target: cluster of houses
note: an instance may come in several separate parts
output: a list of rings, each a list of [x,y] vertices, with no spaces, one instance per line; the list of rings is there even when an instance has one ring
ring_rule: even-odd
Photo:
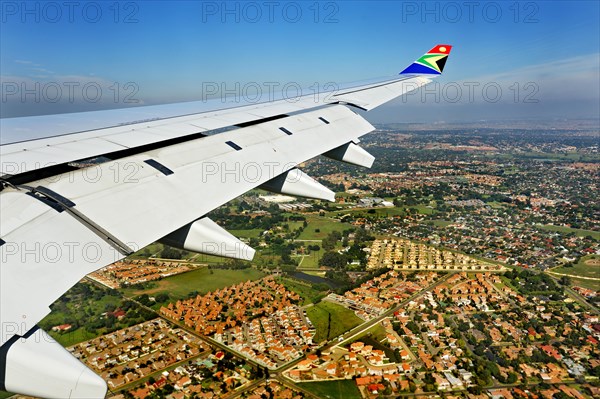
[[[214,339],[225,343],[233,349],[250,359],[269,368],[274,368],[298,358],[309,348],[313,345],[313,338],[316,332],[310,321],[304,314],[303,310],[294,305],[278,311],[275,314],[254,319],[246,325],[234,327],[223,334],[215,334]]]
[[[336,348],[319,356],[315,354],[308,355],[305,359],[299,362],[294,368],[287,372],[287,376],[296,381],[319,381],[348,379],[372,376],[382,377],[394,381],[399,379],[401,375],[409,375],[413,370],[408,362],[398,363],[390,362],[384,351],[378,349],[357,340],[347,348]],[[406,360],[411,358],[407,355]]]
[[[276,282],[272,276],[269,276],[257,281],[248,281],[181,301],[170,303],[165,307],[161,307],[160,313],[166,317],[183,323],[200,334],[210,336],[214,334],[221,335],[228,329],[247,324],[253,319],[265,315],[273,314],[299,302],[301,298],[298,294],[287,290],[282,284]]]
[[[229,394],[236,389],[247,384],[251,381],[251,368],[246,364],[237,364],[229,363],[228,367],[220,367],[218,363],[226,357],[225,352],[212,350],[200,356],[173,369],[166,370],[137,387],[131,389],[127,392],[136,399],[146,399],[152,395],[169,399],[188,399],[192,398],[203,399],[217,399]],[[111,399],[125,399],[125,394],[112,397]],[[164,392],[172,392],[165,396]]]
[[[597,289],[595,290],[578,286],[574,286],[573,289],[583,296],[588,299],[592,299],[596,297],[600,292],[600,282]]]
[[[507,298],[511,298],[520,303],[527,300],[508,286],[502,283],[501,279],[498,274],[486,273],[478,273],[470,277],[463,272],[452,276],[443,283],[433,288],[427,295],[433,308],[437,307],[439,302],[454,305],[450,311],[460,312],[493,311],[504,311],[509,309],[511,305]]]
[[[189,271],[197,266],[193,264],[183,262],[161,260],[157,259],[127,259],[127,260],[114,263],[90,274],[89,277],[111,288],[116,289],[126,286],[152,281]]]
[[[473,270],[480,271],[484,270],[497,271],[503,270],[501,266],[475,259],[459,253],[455,253],[447,250],[442,250],[420,243],[416,243],[406,239],[398,238],[391,238],[389,239],[379,239],[374,241],[370,249],[370,256],[367,265],[367,269],[375,269],[383,267],[400,270]]]
[[[178,328],[174,328],[167,322],[161,319],[156,319],[124,329],[81,343],[69,348],[70,352],[97,372],[107,381],[110,389],[115,389],[166,368],[173,364],[195,356],[209,349],[207,345],[194,336]]]
[[[522,360],[516,371],[529,378],[534,377],[548,383],[559,383],[567,378],[584,377],[592,370],[600,365],[600,325],[598,321],[598,315],[580,312],[565,312],[561,309],[555,304],[533,304],[530,308],[499,313],[488,319],[483,320],[485,330],[494,344],[502,343],[501,350],[504,357],[511,361]],[[536,351],[544,354],[548,360],[544,362],[532,362],[528,360],[534,357]],[[564,339],[575,336],[579,337],[577,345],[569,344]],[[538,328],[533,328],[532,323],[536,324]],[[561,312],[557,314],[559,308]]]
[[[381,315],[392,306],[408,298],[414,293],[422,290],[434,281],[438,277],[437,273],[422,273],[418,274],[412,279],[407,279],[407,273],[391,270],[382,275],[364,283],[361,286],[346,292],[342,295],[338,295],[334,293],[329,294],[327,299],[338,303],[355,311],[356,315],[365,320],[370,320]]]
[[[296,382],[354,379],[363,396],[376,395],[389,386],[392,392],[408,391],[413,374],[419,374],[425,370],[431,372],[439,390],[463,389],[471,385],[474,377],[472,373],[457,366],[457,361],[462,352],[453,353],[453,348],[457,348],[456,340],[432,342],[435,348],[446,348],[440,354],[440,360],[434,361],[422,339],[407,329],[408,334],[402,334],[415,348],[416,354],[412,352],[393,328],[390,320],[384,319],[381,323],[386,331],[385,346],[397,350],[398,362],[391,361],[384,351],[362,341],[355,341],[344,347],[335,347],[319,356],[312,353],[285,374]],[[447,327],[437,324],[437,318],[428,325],[431,330],[437,332]],[[408,317],[403,313],[398,315],[398,319],[409,321]]]
[[[304,395],[293,390],[283,385],[276,380],[269,380],[268,382],[261,384],[256,388],[252,390],[248,396],[246,396],[246,399],[264,399],[265,397],[275,399],[301,399],[305,397]]]

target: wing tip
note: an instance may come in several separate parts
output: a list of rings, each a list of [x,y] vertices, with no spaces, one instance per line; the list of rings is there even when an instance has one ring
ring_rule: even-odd
[[[439,75],[442,73],[449,55],[453,46],[446,44],[438,44],[418,59],[411,64],[401,72],[398,74],[402,75],[404,74],[427,75]]]

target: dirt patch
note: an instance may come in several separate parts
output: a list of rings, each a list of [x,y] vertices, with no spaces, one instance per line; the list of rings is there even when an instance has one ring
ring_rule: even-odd
[[[600,266],[600,258],[595,258],[597,259],[590,259],[585,261],[584,264],[587,266]]]

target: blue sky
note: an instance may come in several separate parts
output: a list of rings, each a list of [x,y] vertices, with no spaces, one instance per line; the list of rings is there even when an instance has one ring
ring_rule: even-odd
[[[434,45],[444,43],[454,46],[443,76],[428,94],[417,93],[374,111],[368,118],[374,122],[403,122],[558,117],[562,118],[599,117],[600,55],[600,7],[598,1],[458,2],[387,1],[381,2],[342,1],[334,2],[259,1],[253,2],[80,2],[70,8],[62,2],[23,2],[1,1],[0,72],[2,83],[2,117],[132,106],[127,100],[136,100],[138,105],[203,99],[203,89],[212,84],[243,97],[243,85],[254,82],[264,89],[266,98],[269,86],[296,83],[308,92],[329,82],[339,84],[395,74]],[[82,93],[85,84],[91,92]]]

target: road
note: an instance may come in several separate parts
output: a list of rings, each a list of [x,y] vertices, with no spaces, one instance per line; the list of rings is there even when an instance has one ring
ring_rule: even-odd
[[[320,348],[323,351],[327,351],[334,347],[343,345],[352,339],[368,330],[378,323],[405,307],[410,301],[413,301],[423,295],[436,286],[444,282],[456,273],[448,273],[448,274],[437,280],[428,286],[412,295],[408,298],[401,302],[396,306],[390,309],[381,315],[371,320],[365,322],[344,334],[342,335],[343,339],[342,341],[338,341],[338,339],[332,340]],[[316,398],[316,396],[302,388],[283,375],[284,372],[292,368],[306,357],[304,356],[289,363],[275,370],[275,373],[277,380],[294,389],[296,389],[304,393],[310,397]]]
[[[342,341],[335,342],[331,342],[323,347],[322,350],[327,350],[333,347],[344,345],[350,340],[363,333],[384,319],[391,316],[397,311],[402,309],[411,301],[413,301],[423,295],[436,286],[444,282],[449,278],[456,273],[452,272],[437,280],[428,286],[412,295],[408,298],[401,302],[396,306],[383,313],[383,314],[356,327],[348,332],[342,335],[343,339]]]

